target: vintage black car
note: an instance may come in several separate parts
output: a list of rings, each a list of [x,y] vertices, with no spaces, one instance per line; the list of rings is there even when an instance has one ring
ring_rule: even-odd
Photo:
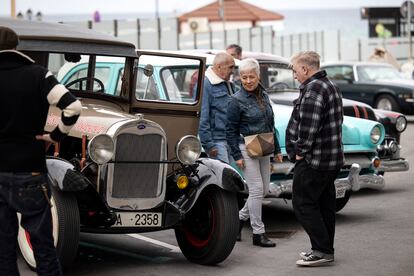
[[[378,146],[378,155],[381,159],[381,164],[378,170],[379,175],[387,171],[407,171],[409,168],[409,162],[400,156],[400,136],[407,126],[407,119],[403,114],[396,112],[386,110],[372,109],[369,105],[362,102],[347,99],[343,99],[344,115],[377,121],[383,124],[386,131],[386,135],[382,144]],[[266,88],[269,93],[270,97],[275,103],[288,105],[292,105],[293,100],[298,97],[298,84],[294,79],[292,70],[289,65],[289,60],[280,56],[260,53],[248,52],[243,52],[244,57],[251,57],[255,58],[259,61],[261,68],[261,83]]]
[[[410,80],[403,78],[399,72],[395,68],[388,64],[368,62],[340,62],[336,63],[326,63],[321,66],[326,71],[328,75],[339,87],[343,93],[343,97],[365,103],[378,109],[390,110],[407,114],[414,114],[414,80]]]
[[[198,70],[200,76],[204,73],[205,59],[199,56],[136,51],[133,44],[123,42],[109,36],[67,25],[4,19],[0,19],[0,25],[13,29],[19,36],[20,42],[18,49],[39,64],[49,68],[52,73],[58,74],[65,65],[87,60],[83,68],[66,85],[82,103],[83,109],[78,121],[67,137],[58,145],[49,149],[47,162],[49,178],[52,184],[52,203],[53,231],[57,250],[63,266],[69,266],[77,255],[80,232],[101,233],[134,233],[174,229],[178,244],[188,260],[200,264],[216,264],[226,259],[234,247],[238,230],[238,206],[236,193],[244,188],[244,181],[232,167],[216,160],[200,157],[201,145],[196,136],[200,106],[201,90],[189,101],[181,101],[182,97],[172,97],[172,95],[189,95],[188,88],[175,85],[164,87],[170,97],[163,99],[148,99],[142,96],[142,87],[150,87],[154,68],[152,62],[165,65],[162,76],[170,83],[178,83],[178,77],[186,70]],[[21,227],[17,238],[24,259],[32,268],[36,266],[27,232]],[[102,80],[107,73],[104,60],[121,62],[120,77],[110,90]],[[50,107],[45,131],[51,131],[58,119],[61,112],[54,107]],[[203,87],[201,76],[198,81],[198,87]]]

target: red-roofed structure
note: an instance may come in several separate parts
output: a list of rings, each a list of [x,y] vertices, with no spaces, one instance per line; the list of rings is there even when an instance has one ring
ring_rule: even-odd
[[[224,20],[226,25],[226,29],[248,28],[263,25],[272,25],[272,23],[282,22],[285,17],[281,14],[258,7],[240,0],[223,0],[224,16]],[[220,16],[220,4],[218,0],[209,4],[180,16],[179,20],[181,27],[183,33],[194,31],[200,32],[209,31],[222,30],[222,19]]]

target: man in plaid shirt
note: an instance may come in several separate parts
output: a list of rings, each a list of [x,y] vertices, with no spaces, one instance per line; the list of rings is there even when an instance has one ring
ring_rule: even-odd
[[[301,266],[315,266],[334,261],[334,253],[335,213],[336,193],[334,182],[344,162],[344,157],[342,141],[342,131],[343,113],[341,92],[327,77],[325,71],[320,71],[320,57],[315,51],[300,52],[292,58],[292,66],[295,78],[300,82],[300,97],[294,101],[294,108],[286,132],[286,149],[290,160],[296,163],[294,171],[292,201],[296,216],[310,237],[312,247],[310,252],[300,252],[301,259],[295,263]]]

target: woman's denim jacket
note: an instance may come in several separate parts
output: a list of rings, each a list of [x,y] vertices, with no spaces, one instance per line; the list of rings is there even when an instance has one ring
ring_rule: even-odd
[[[280,152],[280,148],[276,134],[274,124],[274,113],[268,96],[264,89],[260,88],[264,106],[265,106],[264,110],[261,109],[255,95],[246,91],[242,86],[239,92],[233,95],[228,105],[227,114],[226,137],[231,150],[231,154],[236,161],[244,158],[243,157],[239,148],[239,144],[244,142],[243,136],[247,136],[261,133],[272,132],[276,135],[274,137],[275,145],[275,154]]]

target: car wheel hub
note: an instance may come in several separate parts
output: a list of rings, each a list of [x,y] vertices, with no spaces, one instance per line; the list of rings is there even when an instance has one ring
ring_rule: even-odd
[[[377,107],[378,109],[389,110],[391,111],[392,110],[392,106],[391,102],[387,99],[382,99],[378,102]]]

